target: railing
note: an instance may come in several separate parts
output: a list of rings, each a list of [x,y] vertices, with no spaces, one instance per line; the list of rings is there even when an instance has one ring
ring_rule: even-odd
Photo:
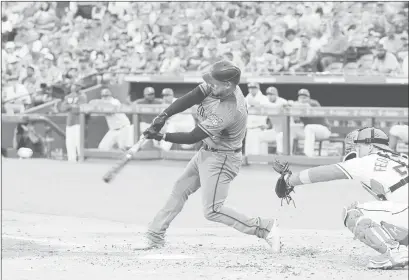
[[[329,84],[335,83],[344,84],[408,84],[408,77],[403,75],[389,75],[357,73],[358,74],[314,73],[298,73],[294,74],[284,73],[276,73],[278,74],[262,75],[256,75],[244,74],[239,82],[243,84],[251,82],[266,83],[306,83],[310,84],[314,83]],[[159,75],[152,73],[137,73],[133,74],[129,73],[122,73],[127,74],[124,81],[131,82],[154,82],[158,83],[162,82],[171,83],[198,83],[203,81],[200,73],[194,72],[187,72],[180,75],[165,74]]]
[[[345,120],[369,120],[374,126],[375,120],[394,121],[408,121],[408,108],[356,108],[334,107],[302,108],[297,108],[291,107],[278,109],[272,108],[249,108],[249,114],[254,115],[268,116],[282,119],[284,138],[284,159],[290,162],[296,160],[298,164],[303,161],[307,162],[305,157],[290,156],[290,121],[291,117],[325,117],[330,119]],[[80,138],[80,159],[83,160],[88,156],[92,156],[102,152],[93,150],[92,153],[84,148],[85,138],[85,126],[86,128],[85,115],[95,113],[101,114],[116,113],[124,113],[132,115],[132,121],[134,128],[135,139],[138,139],[140,134],[140,115],[156,115],[163,111],[166,106],[160,105],[141,105],[123,106],[117,110],[110,107],[101,106],[96,104],[85,104],[80,107],[80,123],[81,127]],[[248,161],[263,162],[269,162],[273,160],[273,155],[250,155]],[[328,162],[339,161],[339,157],[321,157],[315,159],[307,158],[308,162],[314,161],[318,164],[322,164]],[[171,158],[180,158],[181,151],[175,151],[172,157],[172,152],[168,152],[164,157]],[[195,107],[182,113],[184,114],[196,114]],[[109,157],[116,157],[119,155],[115,152],[109,153],[103,152]],[[184,152],[187,158],[191,156]]]
[[[27,115],[21,115],[23,114],[15,115],[7,115],[3,114],[2,117],[2,122],[19,123],[25,122],[28,121],[32,123],[42,123],[46,125],[47,125],[61,137],[65,139],[66,135],[64,131],[56,124],[53,122],[48,118],[42,115],[33,114]]]

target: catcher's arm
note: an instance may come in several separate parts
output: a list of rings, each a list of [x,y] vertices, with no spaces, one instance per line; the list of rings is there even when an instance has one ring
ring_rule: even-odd
[[[331,181],[336,180],[349,179],[353,179],[351,175],[344,169],[338,164],[327,165],[323,166],[316,167],[304,170],[298,173],[292,173],[290,169],[288,163],[282,163],[276,160],[273,164],[273,169],[281,175],[276,184],[275,191],[278,197],[284,200],[284,199],[289,203],[292,199],[291,192],[294,192],[294,187],[300,185]]]
[[[336,180],[348,179],[352,179],[352,176],[344,169],[343,171],[339,164],[333,164],[329,165],[320,166],[304,170],[298,173],[295,173],[290,177],[289,182],[292,186],[296,186],[305,184],[309,184],[321,182],[326,182]]]

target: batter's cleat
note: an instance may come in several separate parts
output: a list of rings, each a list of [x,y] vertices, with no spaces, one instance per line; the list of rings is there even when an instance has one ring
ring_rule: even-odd
[[[146,250],[159,249],[163,247],[164,247],[165,243],[164,241],[154,241],[151,239],[147,237],[143,237],[143,238],[140,243],[134,244],[131,246],[132,250]]]
[[[278,227],[278,223],[277,219],[273,219],[273,224],[268,235],[265,238],[265,239],[267,243],[270,247],[273,253],[279,253],[281,250],[282,245],[281,243],[279,231]]]
[[[383,254],[370,259],[367,267],[370,269],[382,269],[384,270],[398,268],[403,268],[408,265],[408,247],[406,246],[398,245],[393,248],[388,248],[387,252]]]

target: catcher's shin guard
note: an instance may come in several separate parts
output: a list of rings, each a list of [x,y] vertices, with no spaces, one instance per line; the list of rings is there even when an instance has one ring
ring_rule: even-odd
[[[383,221],[380,223],[382,228],[395,240],[399,242],[399,244],[406,246],[408,246],[408,229],[393,225]]]
[[[375,250],[382,254],[386,253],[389,249],[398,246],[399,243],[390,236],[386,230],[379,224],[373,221],[369,218],[364,216],[364,215],[360,210],[356,208],[357,203],[355,203],[348,208],[344,208],[343,214],[344,220],[344,225],[354,234],[355,238],[359,240]]]

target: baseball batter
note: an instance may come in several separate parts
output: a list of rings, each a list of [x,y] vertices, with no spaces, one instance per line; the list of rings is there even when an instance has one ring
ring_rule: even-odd
[[[369,259],[368,268],[377,269],[388,269],[408,265],[408,158],[390,151],[387,135],[381,130],[374,128],[365,128],[351,132],[346,139],[346,150],[350,152],[341,163],[308,169],[295,174],[289,174],[286,180],[288,186],[295,186],[320,182],[325,182],[334,180],[351,179],[359,180],[363,188],[369,192],[376,200],[364,203],[355,202],[350,206],[343,209],[343,223],[355,236],[355,238],[382,254]]]
[[[144,244],[136,249],[148,249],[163,246],[166,231],[170,224],[182,209],[189,196],[202,187],[202,194],[203,212],[206,219],[227,225],[246,234],[253,235],[265,239],[270,246],[275,246],[276,239],[271,229],[276,220],[249,217],[224,205],[232,181],[238,174],[242,161],[242,142],[245,135],[248,112],[243,94],[238,86],[240,80],[241,70],[228,61],[221,60],[213,65],[210,72],[203,76],[204,82],[191,91],[174,102],[158,116],[154,120],[151,126],[143,134],[149,139],[162,140],[179,144],[192,144],[203,140],[203,146],[190,161],[182,174],[174,185],[170,196],[164,207],[157,214],[149,225]],[[190,132],[167,133],[163,134],[159,132],[168,118],[193,106],[198,105],[197,113],[200,123]]]

